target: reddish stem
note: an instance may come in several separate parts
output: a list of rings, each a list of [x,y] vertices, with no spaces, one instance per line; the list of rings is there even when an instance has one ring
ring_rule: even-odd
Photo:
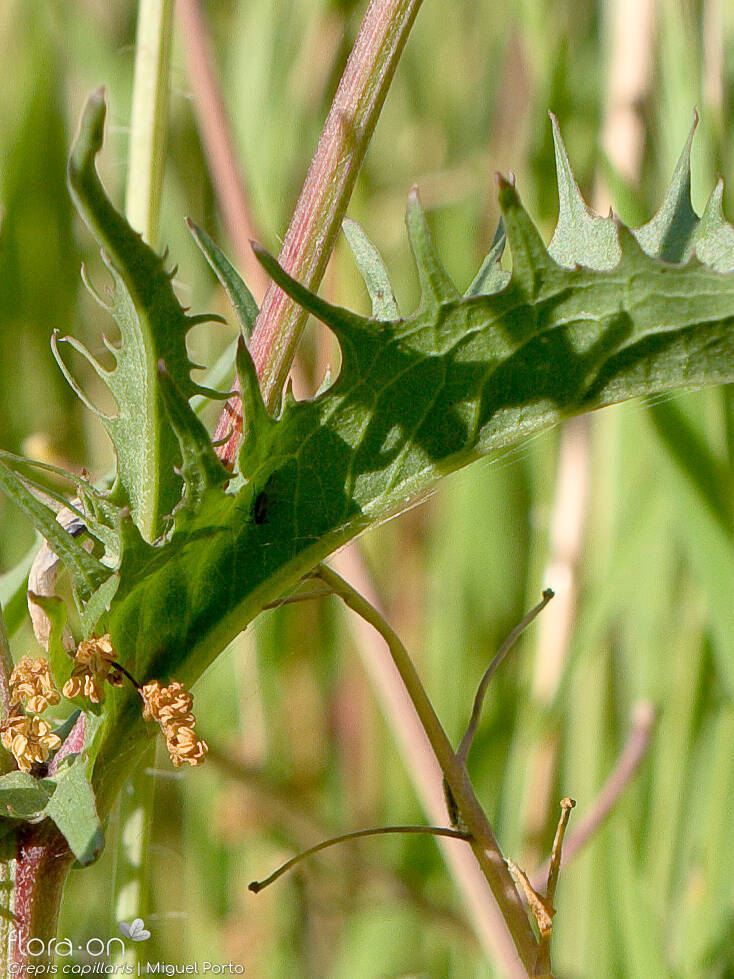
[[[3,975],[26,975],[29,963],[50,965],[53,959],[51,940],[55,938],[62,891],[74,858],[63,836],[49,820],[36,825],[28,825],[17,832],[16,841],[15,875],[12,908],[15,919],[6,932],[4,946],[0,951],[0,958],[4,958],[4,968],[0,967]],[[28,946],[32,938],[34,942],[30,950]]]
[[[281,266],[312,290],[318,288],[339,231],[363,159],[399,59],[422,0],[371,0],[327,118],[279,256]],[[272,411],[277,405],[307,317],[279,288],[271,284],[265,296],[249,345],[262,386],[265,403]],[[230,468],[234,463],[241,440],[240,400],[235,396],[226,405],[214,434],[214,442],[229,437],[216,451]]]

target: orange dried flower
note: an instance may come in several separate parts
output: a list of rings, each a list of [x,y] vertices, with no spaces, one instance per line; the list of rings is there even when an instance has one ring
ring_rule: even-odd
[[[27,711],[34,714],[43,712],[47,707],[60,703],[60,695],[50,674],[49,662],[44,658],[33,658],[29,656],[23,656],[13,670],[9,680],[11,706],[23,705]]]
[[[4,747],[13,754],[21,771],[30,772],[33,763],[46,763],[51,751],[61,746],[61,739],[52,732],[47,722],[37,716],[15,715],[8,718],[1,726],[0,739]]]
[[[110,677],[110,671],[114,669],[113,664],[115,653],[109,633],[99,637],[94,637],[80,642],[76,654],[71,676],[63,686],[63,695],[70,699],[81,696],[86,698],[97,704],[104,700],[104,681],[116,679],[115,673]]]
[[[205,741],[198,738],[193,726],[194,718],[191,714],[191,725],[178,722],[169,726],[166,731],[166,743],[169,754],[174,767],[178,768],[185,762],[193,766],[200,764],[208,754],[208,746]]]
[[[162,686],[159,681],[152,681],[139,688],[144,703],[143,716],[145,720],[154,720],[158,722],[165,737],[168,751],[174,766],[178,768],[185,762],[193,766],[200,764],[208,752],[207,743],[197,737],[194,727],[196,719],[191,710],[193,703],[193,697],[179,681],[172,681],[167,688]]]
[[[179,681],[172,681],[168,687],[162,687],[159,681],[153,681],[140,688],[144,703],[143,717],[147,720],[153,719],[162,724],[175,718],[182,718],[190,714],[193,704],[193,697]]]

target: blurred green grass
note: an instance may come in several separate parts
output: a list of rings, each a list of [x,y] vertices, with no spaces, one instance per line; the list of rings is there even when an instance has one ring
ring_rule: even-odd
[[[542,623],[536,624],[493,682],[470,768],[505,851],[528,869],[549,850],[561,795],[579,801],[570,826],[588,810],[625,742],[634,703],[649,698],[660,712],[654,740],[640,771],[606,824],[561,877],[553,948],[556,973],[563,977],[720,977],[734,975],[734,642],[732,508],[734,421],[731,392],[714,391],[612,409],[588,419],[583,432],[588,505],[577,560],[578,593],[557,684],[548,677]],[[240,961],[251,976],[484,976],[501,974],[486,962],[433,841],[380,839],[332,851],[255,897],[246,884],[323,835],[381,823],[418,822],[422,817],[408,771],[389,735],[355,653],[348,619],[333,601],[267,612],[212,668],[196,688],[199,726],[222,760],[181,776],[158,764],[150,857],[149,959]],[[548,108],[557,112],[579,180],[590,200],[605,160],[600,141],[609,103],[613,3],[526,0],[517,5],[425,2],[395,79],[350,209],[384,253],[402,309],[411,309],[418,294],[402,223],[406,191],[418,183],[443,261],[460,286],[471,281],[497,223],[492,172],[514,169],[522,198],[549,239],[557,207]],[[6,1],[0,8],[0,445],[54,456],[101,477],[111,462],[103,434],[67,389],[50,355],[50,332],[72,330],[98,353],[107,323],[79,287],[80,261],[102,275],[90,238],[73,214],[63,184],[64,156],[88,89],[106,83],[111,108],[103,176],[115,200],[122,201],[133,55],[135,4]],[[502,639],[546,584],[558,472],[565,459],[561,433],[555,432],[449,478],[427,502],[367,535],[361,543],[391,621],[414,655],[446,730],[458,740],[480,675]],[[364,6],[346,1],[210,3],[205,8],[257,226],[266,246],[276,251]],[[694,147],[693,203],[700,210],[718,172],[732,177],[732,127],[726,124],[734,92],[734,16],[725,3],[659,1],[650,87],[639,98],[645,138],[637,188],[605,171],[623,220],[646,221],[659,202],[697,105],[703,116]],[[228,246],[197,136],[180,36],[175,49],[162,235],[179,267],[180,296],[195,310],[225,308],[182,222],[187,213]],[[72,875],[59,932],[79,939],[116,934],[111,873],[121,845],[112,823],[106,852],[95,867]],[[32,542],[32,533],[5,500],[0,500],[0,573],[8,570]],[[341,244],[322,291],[342,304],[366,308],[364,292]],[[302,356],[315,381],[334,347],[314,324]],[[197,336],[197,358],[211,364],[233,330]]]

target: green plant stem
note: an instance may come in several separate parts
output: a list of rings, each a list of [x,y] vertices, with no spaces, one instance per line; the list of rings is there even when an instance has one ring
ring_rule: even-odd
[[[371,0],[326,120],[279,256],[279,263],[292,276],[314,291],[318,288],[338,235],[356,180],[393,76],[422,0]],[[308,315],[272,283],[265,296],[249,345],[261,383],[265,403],[271,411],[277,406]],[[227,464],[233,464],[241,441],[240,401],[235,397],[225,408],[214,435],[215,442],[232,433],[228,440],[216,451]]]
[[[508,653],[524,630],[545,607],[554,596],[554,592],[550,589],[546,589],[543,593],[542,600],[527,613],[505,640],[485,672],[477,690],[470,720],[456,754],[462,763],[466,764],[471,746],[479,724],[483,703],[490,681]]]
[[[164,169],[169,89],[169,56],[172,32],[173,0],[139,0],[136,39],[134,82],[125,207],[127,220],[152,247],[156,247],[159,230],[159,211]],[[145,915],[149,895],[148,852],[154,800],[154,781],[141,764],[131,780],[128,792],[122,795],[115,879],[115,907],[118,921]],[[127,961],[136,962],[140,949],[134,942],[134,946],[126,955]],[[151,746],[147,756],[153,758]]]
[[[148,870],[149,864],[146,858],[149,850],[154,799],[155,780],[150,770],[155,770],[155,755],[156,745],[151,744],[142,758],[121,797],[114,872],[115,916],[117,921],[130,920],[136,917],[146,917],[150,901],[150,876]],[[132,943],[125,952],[124,961],[134,965],[143,951],[138,943]]]
[[[169,81],[169,58],[172,24],[173,0],[140,0],[138,10],[134,82],[125,202],[125,210],[128,221],[152,247],[156,246],[159,221],[159,209],[164,167],[164,138],[167,120]]]
[[[528,974],[532,976],[536,965],[538,946],[521,898],[510,875],[492,829],[470,783],[465,767],[457,757],[429,699],[406,649],[395,632],[376,610],[342,578],[322,563],[315,572],[345,604],[376,629],[385,641],[423,727],[460,813],[463,825],[471,837],[470,844],[502,913],[518,954]]]
[[[280,827],[288,845],[304,849],[312,845],[314,840],[324,840],[331,831],[329,826],[317,819],[304,804],[303,794],[291,782],[275,779],[258,766],[246,763],[235,757],[230,746],[218,746],[210,742],[207,764],[215,764],[223,776],[242,786],[251,802],[261,823]],[[368,857],[361,851],[350,853],[349,868],[366,887],[373,881],[432,921],[446,927],[459,938],[464,947],[479,949],[476,936],[466,920],[461,908],[451,909],[446,905],[437,902],[425,893],[419,882],[414,882],[412,877],[393,869],[377,856]]]
[[[553,913],[553,905],[560,872],[563,842],[571,811],[576,805],[576,801],[566,797],[560,801],[562,812],[557,828],[552,848],[545,898],[545,902],[548,907],[549,913]],[[550,928],[541,928],[541,934],[539,944],[537,972],[543,975],[551,976],[551,950],[552,924]]]
[[[403,825],[372,828],[349,832],[323,841],[299,853],[284,863],[266,878],[260,881],[253,881],[248,885],[248,889],[257,894],[266,887],[273,883],[299,863],[311,856],[333,846],[363,838],[384,835],[431,835],[463,840],[469,842],[469,836],[464,832],[451,828],[424,826]]]

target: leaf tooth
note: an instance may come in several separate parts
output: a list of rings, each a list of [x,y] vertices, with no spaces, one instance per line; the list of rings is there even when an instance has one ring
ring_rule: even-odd
[[[617,268],[621,268],[633,264],[639,267],[640,262],[658,264],[653,256],[647,254],[638,239],[635,232],[624,224],[615,214],[613,219],[620,251],[620,257]]]
[[[558,221],[548,249],[549,253],[557,263],[569,268],[579,265],[598,270],[606,270],[614,268],[620,258],[613,221],[597,214],[584,200],[572,169],[556,116],[549,111],[554,144],[559,208]]]
[[[280,414],[281,419],[288,412],[293,410],[298,404],[294,391],[293,379],[290,375],[286,380],[285,388],[284,389]]]
[[[290,276],[270,253],[255,242],[251,242],[254,252],[263,267],[277,285],[302,308],[313,315],[331,329],[339,339],[344,357],[349,353],[344,347],[349,347],[351,339],[355,332],[366,333],[374,333],[373,322],[346,309],[328,303]]]
[[[507,239],[504,220],[500,217],[489,251],[474,279],[464,294],[464,298],[489,295],[499,291],[506,285],[510,275],[501,268],[501,259]]]
[[[119,543],[121,554],[129,553],[134,551],[151,553],[153,546],[143,538],[132,514],[130,507],[126,505],[119,508],[117,515],[117,529],[119,537]]]
[[[322,380],[315,393],[314,399],[318,398],[322,394],[329,390],[332,384],[332,375],[330,366],[327,367]]]
[[[718,221],[724,221],[723,208],[724,181],[723,177],[719,176],[708,200],[701,221],[702,222],[708,211],[712,218]]]
[[[217,323],[226,325],[227,321],[225,317],[215,313],[211,312],[192,315],[186,315],[186,328],[187,330],[197,325],[208,323]]]
[[[549,254],[541,236],[522,205],[514,186],[514,180],[509,180],[500,174],[496,174],[498,189],[498,200],[503,215],[512,256],[512,282],[530,297],[536,297],[545,274],[559,268]]]
[[[56,330],[52,336],[52,341],[57,340],[61,342],[65,342],[83,356],[101,379],[106,382],[112,372],[105,369],[93,355],[89,351],[85,345],[74,337],[69,335],[58,338]]]
[[[92,284],[89,278],[87,266],[84,262],[81,267],[81,276],[83,284],[89,293],[102,308],[109,312],[111,312],[112,307]]]
[[[379,252],[359,223],[346,217],[342,223],[342,228],[368,292],[371,301],[373,317],[383,320],[394,320],[400,317],[399,310],[386,266]]]
[[[99,376],[106,384],[112,372],[106,371],[89,352],[86,347],[72,336],[58,337],[58,331],[54,331],[51,340],[52,351],[55,359],[67,382],[82,403],[106,425],[114,420],[114,416],[107,415],[91,402],[69,370],[60,353],[58,346],[59,342],[67,343],[87,360]]]
[[[408,196],[406,215],[406,224],[411,248],[416,263],[422,295],[426,303],[433,305],[454,300],[459,298],[458,290],[439,260],[432,241],[425,214],[420,203],[417,187],[413,186]]]
[[[232,395],[232,391],[221,391],[198,384],[192,381],[191,383],[190,392],[186,392],[187,396],[191,397],[195,395],[199,395],[210,400],[221,401],[229,399]]]
[[[660,258],[669,263],[682,263],[690,256],[693,236],[698,220],[691,203],[691,186],[690,157],[693,138],[698,122],[698,114],[694,111],[694,118],[687,138],[677,163],[669,186],[661,206],[652,218],[646,224],[635,230],[635,234],[643,249],[647,254]]]
[[[703,262],[717,272],[729,272],[734,270],[734,229],[724,218],[722,205],[724,189],[724,181],[720,176],[707,203],[695,234],[695,254]]]
[[[244,338],[240,336],[236,357],[236,369],[240,385],[240,396],[242,404],[242,445],[239,456],[241,473],[246,476],[250,475],[247,461],[257,450],[259,441],[261,449],[269,439],[269,435],[276,423],[269,413],[263,400],[255,366]]]

